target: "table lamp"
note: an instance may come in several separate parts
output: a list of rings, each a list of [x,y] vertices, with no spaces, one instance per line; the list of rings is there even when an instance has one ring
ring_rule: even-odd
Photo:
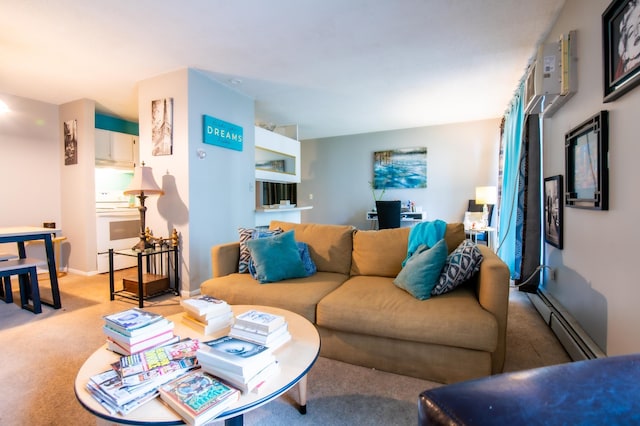
[[[145,219],[146,213],[145,200],[147,196],[157,194],[161,195],[164,193],[161,188],[157,185],[154,179],[151,167],[146,167],[143,161],[141,166],[135,168],[134,175],[130,185],[125,189],[124,194],[127,195],[134,195],[138,197],[140,201],[139,209],[140,215],[140,227],[141,225],[140,241],[131,249],[138,251],[143,251],[153,246],[147,241],[145,234],[146,227],[145,224]]]
[[[493,186],[483,186],[481,187],[476,187],[475,193],[476,195],[476,204],[483,204],[483,212],[482,219],[484,227],[487,227],[489,224],[488,215],[489,217],[488,208],[488,204],[495,205],[497,201],[497,187]]]

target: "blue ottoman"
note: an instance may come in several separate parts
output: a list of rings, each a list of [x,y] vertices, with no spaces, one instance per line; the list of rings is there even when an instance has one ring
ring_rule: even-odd
[[[623,425],[640,424],[640,354],[636,354],[583,361],[497,375],[440,387],[422,392],[419,397],[419,424],[424,425]]]

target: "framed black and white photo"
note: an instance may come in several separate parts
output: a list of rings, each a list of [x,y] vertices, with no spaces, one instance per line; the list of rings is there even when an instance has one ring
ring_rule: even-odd
[[[608,147],[608,111],[602,111],[569,131],[565,136],[565,173],[566,181],[565,204],[569,207],[600,210],[608,210],[608,186],[609,180]]]
[[[152,101],[152,156],[171,155],[172,153],[173,143],[172,136],[173,102],[173,98],[165,98]]]
[[[640,29],[640,0],[613,0],[602,15],[604,70],[604,102],[613,101],[629,91],[640,83],[640,43],[636,42]]]
[[[545,241],[549,244],[559,249],[563,249],[563,234],[562,230],[563,224],[563,207],[561,199],[561,195],[563,191],[563,179],[562,175],[556,175],[544,179],[544,225]]]
[[[77,136],[77,120],[74,119],[72,120],[65,121],[63,126],[64,130],[64,144],[65,156],[64,165],[74,165],[78,163],[78,158],[77,147],[78,143]]]

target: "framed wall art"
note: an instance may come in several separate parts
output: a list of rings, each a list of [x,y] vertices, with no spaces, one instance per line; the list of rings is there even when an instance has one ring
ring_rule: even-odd
[[[640,0],[613,0],[602,16],[603,40],[604,84],[604,102],[610,102],[625,94],[640,83],[640,45],[636,41],[638,28],[640,24]]]
[[[608,111],[602,111],[568,132],[565,136],[565,169],[566,181],[565,204],[569,207],[602,210],[608,210],[608,182],[609,178],[608,151]]]
[[[65,165],[74,165],[78,163],[78,157],[77,148],[78,144],[77,135],[77,120],[74,119],[72,120],[65,121],[63,126],[64,130],[64,135]]]
[[[427,188],[427,147],[418,147],[416,148],[406,148],[374,152],[374,177],[372,189],[405,188]]]
[[[172,153],[173,141],[172,137],[173,113],[173,98],[165,98],[152,101],[152,156],[171,155]]]
[[[544,179],[544,223],[545,241],[549,244],[559,249],[563,249],[563,206],[561,197],[564,190],[563,183],[563,179],[562,175],[556,175]]]

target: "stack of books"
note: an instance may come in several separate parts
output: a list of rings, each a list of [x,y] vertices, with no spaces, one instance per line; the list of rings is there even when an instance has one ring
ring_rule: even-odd
[[[199,340],[186,339],[177,343],[122,357],[116,362],[112,364],[110,369],[91,377],[87,385],[87,389],[96,400],[112,414],[119,413],[124,415],[159,395],[159,387],[181,376],[198,367],[196,352],[199,346]]]
[[[183,317],[183,322],[200,332],[206,335],[214,333],[231,325],[233,321],[233,314],[230,305],[224,301],[208,295],[202,295],[193,298],[182,300],[181,304],[184,310]]]
[[[291,340],[291,335],[288,330],[288,326],[285,317],[255,310],[251,310],[237,316],[233,325],[230,330],[229,335],[233,337],[244,339],[262,345],[266,346],[272,351],[278,348],[287,342]]]
[[[160,387],[159,391],[161,399],[178,413],[188,424],[198,426],[207,423],[231,406],[233,402],[237,401],[240,395],[240,391],[201,370],[196,370]]]
[[[159,345],[164,345],[178,341],[180,338],[174,335],[174,323],[156,313],[137,308],[134,308],[110,315],[104,317],[105,323],[103,326],[103,331],[107,337],[107,345],[109,349],[122,355],[128,355],[147,350]]]
[[[265,346],[254,343],[250,341],[229,336],[225,336],[218,339],[202,342],[196,353],[197,360],[204,371],[227,382],[244,393],[251,392],[259,392],[266,380],[276,373],[279,369],[278,363],[270,350]]]

